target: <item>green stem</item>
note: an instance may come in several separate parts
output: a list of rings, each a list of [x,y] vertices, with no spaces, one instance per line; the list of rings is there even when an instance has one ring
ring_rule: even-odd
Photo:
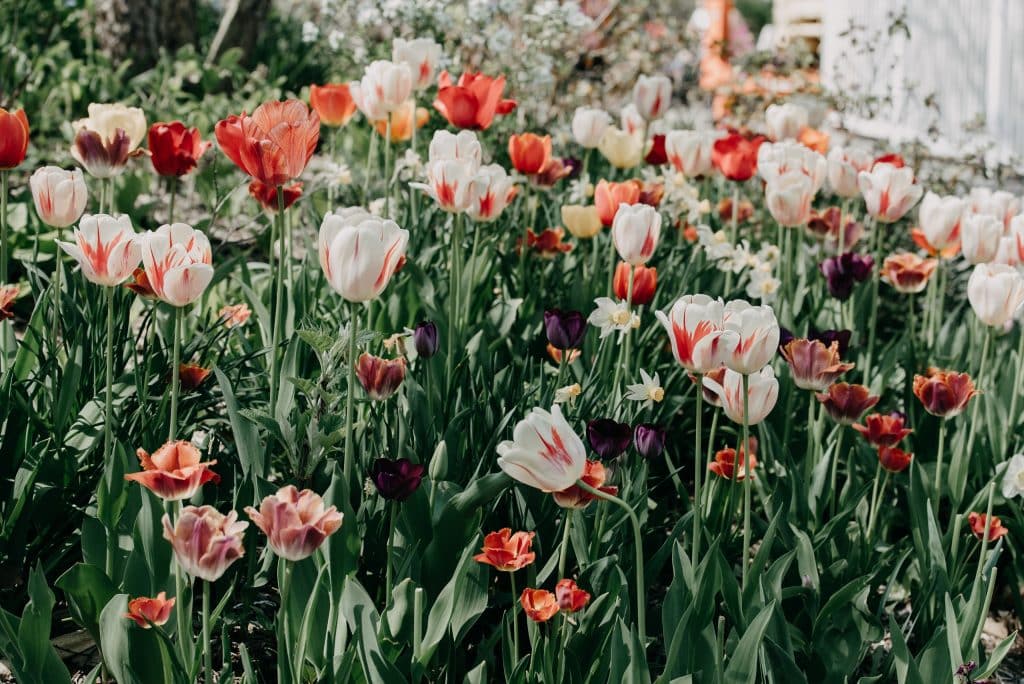
[[[981,582],[989,541],[989,530],[991,526],[994,490],[995,483],[991,482],[988,488],[988,493],[985,524],[982,539],[981,553],[979,557],[978,565],[975,578],[975,585]]]
[[[887,470],[883,481],[879,489],[879,476],[881,472],[881,462],[877,465],[872,491],[872,497],[869,512],[869,517],[866,537],[869,545],[871,543],[874,527],[877,519],[877,515],[880,499],[884,495],[891,473]]]
[[[743,493],[744,513],[743,548],[741,582],[741,588],[745,591],[747,584],[747,570],[749,562],[749,556],[751,532],[751,488],[752,482],[750,465],[751,461],[749,450],[749,375],[743,374],[742,379],[743,405],[744,409],[742,426],[743,434],[742,447],[744,451],[744,470]]]
[[[972,400],[973,404],[967,442],[965,450],[956,452],[953,457],[951,469],[955,476],[966,476],[966,472],[961,469],[960,462],[963,458],[971,459],[980,418],[979,414],[981,398],[976,396]],[[980,389],[985,381],[992,336],[992,328],[985,326],[983,334],[984,338],[978,372],[976,379],[976,386]],[[959,494],[959,489],[953,489]]]
[[[393,582],[394,537],[396,528],[398,513],[398,506],[397,501],[391,501],[389,515],[389,528],[387,542],[386,575],[385,594],[384,602],[385,606],[390,605]]]
[[[355,368],[356,340],[358,329],[358,316],[355,302],[349,304],[350,315],[348,355],[346,360],[348,373],[347,384],[346,407],[345,447],[343,465],[343,473],[346,481],[351,487],[353,483],[354,471],[354,402],[356,382]]]
[[[8,213],[9,171],[0,171],[0,285],[8,284],[8,262],[9,256],[8,233]],[[0,331],[0,371],[4,371],[7,351],[8,323],[2,322],[3,327]]]
[[[386,191],[384,201],[384,219],[390,219],[390,203],[392,186],[390,168],[391,158],[391,129],[392,125],[391,118],[392,114],[389,114],[386,120],[385,129],[384,154],[384,178]],[[413,113],[413,129],[415,129],[415,110]]]
[[[213,684],[212,646],[213,646],[210,636],[210,619],[211,615],[210,602],[210,590],[211,582],[207,581],[203,581],[202,600],[202,629],[204,658],[205,680],[206,684]]]
[[[278,682],[290,681],[288,670],[290,661],[289,657],[290,643],[288,636],[288,605],[293,566],[289,561],[279,558],[281,565],[279,576],[279,605],[276,629],[278,666],[277,668]],[[301,671],[301,663],[294,673],[296,680]]]
[[[880,230],[877,221],[871,219],[872,245],[872,255],[875,261],[872,276],[872,284],[870,305],[868,309],[869,313],[869,324],[868,341],[863,378],[864,385],[870,385],[873,355],[877,331],[879,284],[880,278],[879,260],[880,239]]]
[[[699,564],[700,541],[702,522],[701,489],[701,483],[704,464],[702,460],[703,456],[702,439],[703,388],[702,384],[703,373],[696,373],[696,380],[697,389],[695,405],[696,421],[694,459],[694,475],[693,544],[691,561],[695,566]]]
[[[1015,430],[1019,422],[1019,417],[1017,413],[1018,403],[1022,379],[1022,371],[1024,371],[1024,328],[1018,325],[1018,333],[1019,337],[1015,373],[1015,380],[1011,392],[1011,399],[1010,410],[1008,415],[1011,422],[1010,427],[1011,432]]]
[[[573,514],[575,510],[568,508],[565,513],[563,536],[560,548],[558,571],[558,578],[561,579],[565,577],[565,571],[567,560],[567,554],[570,541],[570,533]]]
[[[176,618],[176,633],[180,656],[183,663],[191,660],[189,653],[191,641],[191,631],[188,623],[191,613],[190,608],[185,601],[185,585],[182,567],[176,560],[171,560],[174,570],[176,607],[174,611]],[[175,526],[182,507],[181,501],[175,502],[166,502],[167,514]]]
[[[514,668],[519,658],[520,644],[518,618],[517,614],[519,602],[519,597],[516,590],[515,574],[512,570],[509,574],[512,599],[511,612],[512,610],[513,634],[513,656],[512,660]]]
[[[173,326],[171,382],[171,396],[170,417],[167,442],[173,441],[176,437],[178,430],[178,408],[180,389],[180,380],[181,346],[183,309],[179,307],[175,309]]]
[[[112,422],[113,418],[112,401],[113,367],[114,308],[114,287],[106,287],[105,294],[107,309],[106,332],[105,365],[104,439],[104,464],[109,467],[113,457],[113,443]],[[114,525],[107,532],[107,541],[106,570],[108,577],[114,578],[114,552],[118,537]]]
[[[644,559],[642,533],[639,520],[632,508],[622,499],[592,487],[582,480],[578,480],[576,484],[580,488],[594,496],[614,504],[622,508],[627,515],[633,527],[635,552],[636,592],[636,615],[640,642],[642,649],[646,649],[647,642],[646,635],[646,615],[644,577]]]
[[[830,479],[831,502],[830,509],[831,514],[834,518],[838,505],[839,494],[837,487],[837,482],[838,464],[840,460],[844,434],[843,426],[839,425],[835,448],[832,457]],[[847,478],[851,477],[852,473],[848,473]]]
[[[168,224],[174,224],[175,205],[178,187],[178,178],[172,177],[169,182],[170,187],[169,191]]]
[[[940,419],[937,450],[937,458],[935,476],[935,512],[938,513],[942,495],[943,487],[942,476],[946,437],[947,423],[946,419]]]
[[[271,414],[275,415],[280,385],[280,350],[284,301],[283,272],[289,265],[285,258],[284,213],[284,197],[283,186],[276,187],[278,210],[274,216],[275,232],[280,242],[279,256],[273,263],[277,266],[273,271],[275,300],[272,312],[272,334],[271,347],[270,408]],[[272,255],[275,248],[273,242],[270,247]]]
[[[453,385],[454,361],[454,356],[457,343],[459,310],[460,312],[461,268],[462,227],[462,214],[456,214],[453,218],[454,226],[452,236],[450,263],[449,304],[449,325],[447,345],[446,372],[446,384],[449,391]]]
[[[739,191],[740,187],[738,182],[732,183],[732,192],[731,219],[729,237],[731,245],[735,246],[738,239],[738,229]],[[732,289],[733,273],[731,269],[726,273],[725,294],[728,296]]]
[[[376,137],[371,129],[367,155],[363,190],[364,204],[369,204],[369,190],[371,174],[371,168],[376,152]]]

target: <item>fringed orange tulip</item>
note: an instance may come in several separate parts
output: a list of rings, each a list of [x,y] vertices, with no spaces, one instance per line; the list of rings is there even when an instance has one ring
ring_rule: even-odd
[[[520,597],[520,602],[525,613],[530,620],[540,623],[547,622],[559,611],[559,603],[555,595],[546,590],[525,588]]]
[[[124,476],[126,480],[137,482],[151,491],[165,501],[177,501],[191,498],[203,484],[210,481],[217,483],[221,478],[209,468],[217,461],[201,462],[200,451],[188,441],[175,441],[166,443],[151,455],[143,449],[137,449],[137,455],[143,468],[143,472],[131,473]]]

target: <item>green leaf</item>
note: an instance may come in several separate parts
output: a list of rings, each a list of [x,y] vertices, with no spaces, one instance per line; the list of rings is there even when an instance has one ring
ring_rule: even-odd
[[[754,684],[758,668],[759,652],[763,637],[776,604],[773,600],[765,606],[751,622],[733,651],[726,668],[723,680],[724,684]]]
[[[104,607],[117,592],[111,581],[104,572],[95,566],[84,563],[77,563],[65,572],[56,582],[56,586],[65,593],[70,611],[75,622],[88,631],[96,642],[100,643],[99,617]]]

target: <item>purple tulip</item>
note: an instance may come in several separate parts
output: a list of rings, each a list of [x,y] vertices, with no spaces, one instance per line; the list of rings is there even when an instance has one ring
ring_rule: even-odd
[[[638,424],[634,431],[634,444],[638,452],[642,456],[646,458],[655,458],[661,454],[665,445],[665,430],[652,424]]]
[[[379,457],[372,465],[370,471],[370,476],[379,494],[385,499],[403,501],[409,498],[420,486],[424,472],[424,465],[416,464],[405,458],[394,460]]]
[[[579,348],[585,334],[587,326],[586,319],[580,311],[563,311],[559,309],[551,309],[544,312],[544,323],[546,335],[549,343],[558,350],[564,351]]]
[[[870,255],[861,255],[851,252],[847,252],[839,256],[828,258],[820,264],[820,269],[826,279],[828,289],[831,295],[842,302],[846,300],[851,296],[855,283],[867,280],[873,271],[874,261]]]
[[[575,179],[580,175],[582,164],[580,159],[573,157],[563,157],[561,160],[564,167],[571,169],[567,177],[571,179]]]
[[[633,430],[628,424],[620,423],[608,418],[602,418],[589,421],[587,425],[587,437],[590,445],[601,459],[609,459],[617,457],[627,450],[633,438]]]
[[[416,325],[413,331],[413,343],[418,355],[423,358],[429,358],[435,355],[439,347],[439,342],[437,326],[433,321],[422,321]]]

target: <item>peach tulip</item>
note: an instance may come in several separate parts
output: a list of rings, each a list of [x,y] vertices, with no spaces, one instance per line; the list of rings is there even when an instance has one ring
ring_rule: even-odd
[[[165,501],[177,501],[189,499],[208,481],[219,482],[219,476],[210,469],[217,461],[201,462],[200,451],[188,441],[175,441],[164,444],[151,455],[140,447],[136,452],[144,471],[124,475],[126,480],[137,482],[151,491]]]
[[[250,518],[268,538],[269,545],[275,554],[288,561],[300,561],[310,556],[341,526],[343,518],[334,505],[326,509],[323,499],[310,489],[299,491],[294,485],[288,485],[262,500],[259,510],[251,506],[244,508]]]
[[[163,625],[169,620],[171,611],[176,603],[176,598],[166,599],[166,592],[161,592],[155,597],[138,597],[128,601],[128,611],[123,617],[133,620],[140,628],[149,629],[154,625],[159,626]]]

